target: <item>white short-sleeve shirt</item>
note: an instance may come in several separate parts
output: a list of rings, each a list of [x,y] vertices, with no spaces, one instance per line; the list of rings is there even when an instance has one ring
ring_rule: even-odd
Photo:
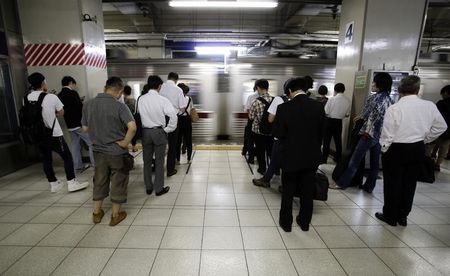
[[[52,128],[54,121],[55,123],[53,133],[53,137],[58,137],[63,136],[63,132],[56,116],[56,112],[62,110],[64,105],[56,95],[48,93],[44,98],[42,105],[42,114],[44,123],[48,128]],[[39,95],[44,91],[33,91],[26,97],[30,101],[38,101]]]
[[[268,109],[268,112],[273,115],[277,115],[276,114],[277,109],[280,104],[284,103],[284,101],[282,97],[278,96],[274,98],[271,104]]]
[[[175,82],[171,80],[167,80],[166,82],[162,84],[159,94],[160,95],[168,99],[176,110],[179,112],[179,110],[186,107],[187,103],[187,101],[185,97],[184,98],[183,90],[175,84]]]

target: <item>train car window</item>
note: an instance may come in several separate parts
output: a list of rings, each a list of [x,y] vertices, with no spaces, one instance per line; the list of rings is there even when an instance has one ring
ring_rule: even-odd
[[[15,106],[14,101],[12,88],[9,76],[9,67],[7,63],[0,60],[0,143],[10,142],[16,139],[17,131],[17,118]]]
[[[143,88],[146,83],[147,82],[139,81],[127,81],[127,85],[131,87],[132,89],[132,94],[133,98],[137,99],[141,94],[141,92]]]
[[[202,104],[200,99],[201,89],[201,84],[198,80],[194,79],[180,79],[179,78],[178,83],[185,83],[190,89],[188,95],[189,96],[192,98],[193,103],[197,109],[201,109],[202,108]]]

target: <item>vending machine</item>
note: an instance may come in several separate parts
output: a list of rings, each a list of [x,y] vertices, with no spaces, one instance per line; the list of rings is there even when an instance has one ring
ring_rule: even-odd
[[[391,91],[390,96],[395,104],[399,99],[398,87],[400,83],[401,79],[413,74],[413,71],[394,71],[372,70],[366,71],[360,71],[355,73],[355,78],[354,89],[351,112],[347,143],[348,147],[350,140],[351,131],[354,125],[353,118],[361,114],[366,101],[369,96],[376,93],[372,91],[372,86],[374,77],[379,73],[384,72],[388,73],[391,75],[393,82]],[[366,154],[366,159],[365,163],[367,169],[369,166],[369,154]],[[380,169],[381,167],[381,161],[380,163]]]
[[[357,115],[361,114],[363,108],[366,101],[369,95],[376,93],[372,91],[372,85],[374,77],[379,73],[384,72],[389,73],[393,80],[392,91],[391,89],[390,97],[392,98],[393,102],[397,102],[399,98],[398,89],[399,84],[400,80],[414,73],[411,71],[394,71],[372,70],[356,72],[355,77],[354,89],[352,105],[352,118]]]

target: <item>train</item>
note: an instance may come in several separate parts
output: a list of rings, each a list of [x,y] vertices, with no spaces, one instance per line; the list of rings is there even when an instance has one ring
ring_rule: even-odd
[[[123,60],[115,59],[108,60],[108,76],[120,76],[133,90],[135,98],[137,98],[149,75],[160,75],[164,80],[169,72],[177,72],[180,76],[179,82],[187,84],[191,89],[189,94],[192,98],[200,117],[199,121],[193,124],[193,140],[195,144],[204,143],[242,143],[245,126],[247,122],[247,114],[244,109],[247,97],[253,93],[253,87],[255,79],[264,78],[269,81],[269,92],[272,96],[281,95],[284,82],[291,77],[309,75],[315,80],[311,90],[313,98],[319,86],[324,85],[328,87],[330,97],[332,95],[335,82],[336,68],[336,60],[326,59],[314,59],[304,60],[296,58],[242,58],[235,61],[216,61],[192,59],[161,59],[149,60],[127,59]],[[440,99],[439,91],[444,86],[450,84],[450,64],[446,63],[431,62],[425,59],[419,66],[416,72],[422,78],[421,97],[435,102]]]

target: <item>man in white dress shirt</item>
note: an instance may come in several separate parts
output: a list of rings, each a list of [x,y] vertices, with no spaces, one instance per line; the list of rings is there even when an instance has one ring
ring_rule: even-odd
[[[180,115],[184,113],[187,105],[187,101],[183,93],[182,89],[177,86],[176,84],[179,78],[178,74],[171,71],[168,75],[168,80],[161,85],[160,95],[168,99],[176,111]],[[168,142],[167,165],[167,176],[169,177],[177,173],[177,170],[175,169],[176,157],[176,149],[178,137],[178,127],[175,130],[168,134]]]
[[[149,196],[155,189],[155,194],[159,196],[168,192],[170,188],[169,186],[164,187],[164,165],[165,149],[168,142],[168,134],[172,133],[177,127],[177,111],[168,99],[159,94],[163,82],[159,76],[149,76],[147,84],[150,89],[148,93],[140,97],[138,104],[138,108],[141,118],[143,131],[142,136],[144,167],[144,180],[146,187],[146,192]],[[152,176],[152,160],[155,153],[155,182],[153,185]],[[166,126],[166,116],[170,118]]]
[[[420,78],[416,76],[409,76],[401,80],[398,90],[401,98],[398,102],[387,109],[385,116],[380,139],[383,154],[382,159],[383,165],[384,187],[384,200],[383,213],[377,212],[376,217],[392,226],[399,224],[403,226],[407,226],[407,217],[411,210],[417,182],[418,174],[424,159],[425,149],[424,143],[428,143],[439,137],[447,128],[446,122],[438,110],[434,103],[420,99],[417,95],[420,87]]]
[[[325,112],[327,117],[323,143],[323,155],[322,162],[327,164],[327,162],[331,140],[332,137],[334,140],[336,149],[335,156],[335,160],[336,162],[340,160],[342,152],[342,121],[345,117],[349,116],[351,104],[350,100],[342,94],[345,92],[345,87],[343,83],[337,83],[334,88],[336,95],[328,100],[325,106]]]

